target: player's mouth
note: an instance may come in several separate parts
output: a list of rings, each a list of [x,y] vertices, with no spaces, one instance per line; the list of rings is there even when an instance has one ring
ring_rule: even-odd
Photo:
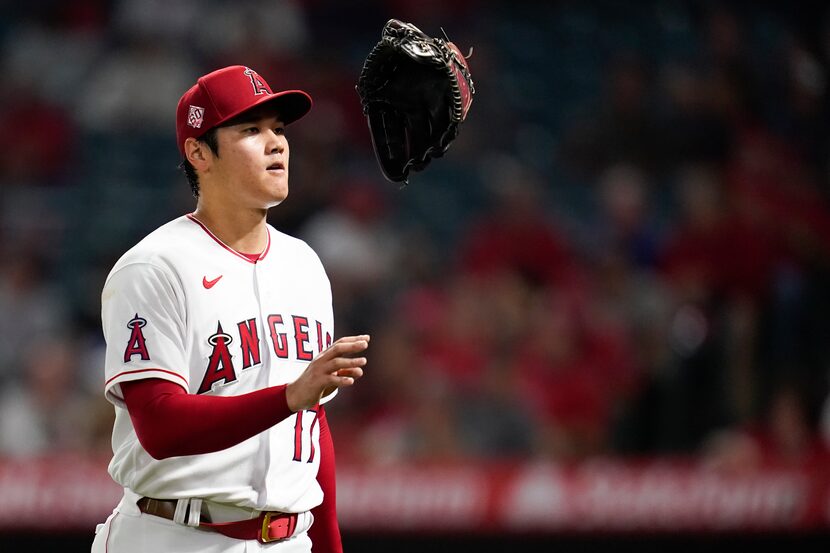
[[[267,167],[266,170],[269,172],[284,172],[285,170],[285,164],[282,162],[275,162]]]

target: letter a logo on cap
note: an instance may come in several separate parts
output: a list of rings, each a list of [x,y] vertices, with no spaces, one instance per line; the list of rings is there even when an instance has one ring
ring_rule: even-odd
[[[187,121],[188,125],[194,128],[200,128],[203,122],[205,110],[201,107],[190,105],[189,110]]]
[[[250,68],[246,68],[244,74],[250,78],[253,89],[255,95],[267,94],[271,93],[268,87],[258,74]]]

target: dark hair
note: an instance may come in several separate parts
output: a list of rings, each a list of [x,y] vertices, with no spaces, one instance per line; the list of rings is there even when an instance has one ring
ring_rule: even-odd
[[[199,198],[199,182],[198,175],[194,167],[185,157],[179,165],[179,168],[183,171],[190,186],[193,196]],[[218,157],[219,153],[217,134],[218,127],[213,127],[204,134],[196,139],[203,143]]]

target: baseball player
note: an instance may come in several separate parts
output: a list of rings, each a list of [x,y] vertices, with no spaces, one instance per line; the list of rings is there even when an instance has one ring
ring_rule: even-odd
[[[246,552],[267,550],[281,553],[342,550],[334,506],[334,457],[323,404],[362,375],[369,335],[349,336],[335,341],[330,284],[318,257],[304,242],[281,233],[265,222],[268,209],[279,204],[288,194],[289,150],[284,127],[306,114],[313,104],[305,91],[289,90],[275,93],[261,76],[245,66],[230,66],[205,75],[181,97],[176,113],[178,145],[188,179],[198,200],[195,211],[161,226],[128,251],[113,267],[102,292],[102,322],[107,345],[105,395],[116,408],[109,473],[124,489],[124,496],[106,522],[97,526],[93,552]]]

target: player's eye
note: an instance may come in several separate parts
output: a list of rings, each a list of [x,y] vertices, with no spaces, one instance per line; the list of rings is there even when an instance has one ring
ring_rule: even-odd
[[[243,129],[243,132],[247,134],[256,134],[259,132],[259,128],[255,126],[250,126],[252,127],[247,127]]]
[[[280,135],[284,135],[285,133],[285,128],[283,127],[275,127],[274,130],[275,134]]]

